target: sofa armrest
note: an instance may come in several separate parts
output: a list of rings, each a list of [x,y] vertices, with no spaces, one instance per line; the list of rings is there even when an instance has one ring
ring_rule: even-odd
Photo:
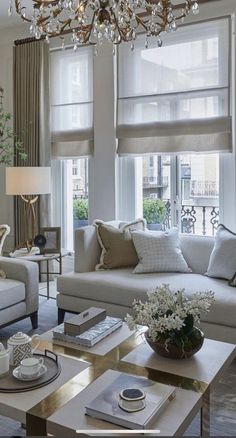
[[[74,242],[75,258],[74,268],[75,272],[90,272],[95,270],[95,266],[99,262],[101,251],[101,249],[97,239],[96,228],[92,225],[90,226],[86,226],[79,229],[75,230],[75,238]]]
[[[6,274],[7,278],[17,280],[22,282],[25,284],[26,294],[26,301],[27,313],[30,313],[38,309],[38,300],[39,284],[38,265],[37,263],[19,259],[13,259],[6,257],[0,257],[0,267]]]

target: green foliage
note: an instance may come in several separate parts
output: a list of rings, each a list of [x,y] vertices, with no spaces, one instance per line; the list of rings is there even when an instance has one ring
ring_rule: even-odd
[[[148,224],[157,223],[162,223],[164,220],[166,212],[166,207],[164,202],[160,199],[151,199],[147,198],[143,200],[143,216],[146,220]]]
[[[0,163],[8,164],[12,164],[12,160],[16,153],[23,160],[27,160],[27,155],[24,151],[23,145],[21,141],[17,138],[13,130],[9,125],[12,120],[12,115],[9,113],[4,111],[3,105],[4,91],[2,87],[0,87]]]
[[[73,201],[73,215],[75,219],[83,220],[87,220],[88,218],[88,199],[79,199]]]

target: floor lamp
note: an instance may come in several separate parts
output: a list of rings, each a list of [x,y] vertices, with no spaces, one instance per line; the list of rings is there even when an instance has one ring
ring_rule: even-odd
[[[29,236],[29,239],[33,239],[37,233],[36,227],[36,223],[35,204],[38,200],[38,196],[44,194],[49,194],[51,191],[51,167],[6,167],[6,195],[19,195],[26,204],[28,224],[29,225],[31,219],[31,236]]]

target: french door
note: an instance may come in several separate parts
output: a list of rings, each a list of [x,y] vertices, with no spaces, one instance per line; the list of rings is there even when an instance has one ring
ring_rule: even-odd
[[[169,156],[165,155],[161,156],[155,155],[137,159],[142,161],[142,193],[143,213],[147,220],[150,229],[157,229],[161,224],[161,228],[165,229],[171,226],[177,226],[182,233],[206,235],[214,235],[219,221],[219,154],[191,155],[187,155]],[[163,213],[163,203],[165,206],[165,213]]]

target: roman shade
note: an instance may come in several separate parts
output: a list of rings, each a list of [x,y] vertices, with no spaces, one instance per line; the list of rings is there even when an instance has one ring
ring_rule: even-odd
[[[137,155],[159,153],[232,152],[232,134],[230,109],[229,36],[229,22],[227,18],[222,19],[188,25],[179,28],[177,32],[170,34],[165,34],[162,48],[154,47],[150,37],[149,48],[145,48],[145,38],[141,35],[137,37],[134,51],[130,54],[130,48],[127,44],[119,46],[119,65],[117,123],[118,155]]]
[[[79,47],[78,53],[75,55],[74,51],[70,49],[63,50],[56,50],[51,52],[51,119],[52,141],[52,154],[53,158],[69,158],[90,156],[93,152],[93,55],[91,47]]]

